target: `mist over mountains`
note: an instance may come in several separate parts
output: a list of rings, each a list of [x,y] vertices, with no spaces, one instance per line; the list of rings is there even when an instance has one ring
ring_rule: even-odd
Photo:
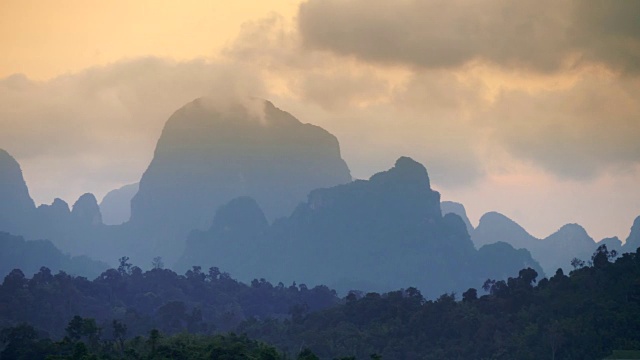
[[[183,272],[194,266],[217,267],[244,281],[257,278],[314,285],[326,284],[342,292],[354,289],[366,291],[386,291],[417,286],[429,297],[450,291],[463,291],[489,278],[505,279],[523,268],[533,268],[540,274],[553,274],[559,267],[568,270],[574,256],[587,261],[598,245],[579,224],[567,224],[544,240],[534,238],[515,222],[498,213],[485,213],[476,229],[471,225],[463,205],[440,201],[440,194],[432,189],[427,169],[409,157],[402,157],[388,170],[377,173],[367,180],[352,180],[348,166],[342,158],[337,139],[322,128],[302,122],[269,102],[255,99],[222,105],[211,99],[199,98],[178,109],[168,120],[156,147],[153,159],[139,182],[112,191],[99,204],[93,194],[83,194],[71,207],[61,199],[36,207],[28,192],[19,164],[5,151],[0,152],[0,231],[22,236],[37,248],[33,240],[47,239],[64,254],[85,256],[111,264],[124,255],[141,268],[149,268],[152,258],[161,257],[166,265]],[[610,250],[633,251],[634,244],[640,245],[640,221],[638,217],[624,247],[615,239],[605,239]],[[57,269],[94,277],[96,272],[62,262]]]
[[[141,179],[138,192],[131,201],[131,219],[128,226],[157,245],[160,255],[174,261],[173,255],[182,251],[181,247],[172,246],[172,238],[184,238],[192,229],[207,229],[217,208],[238,196],[251,196],[260,204],[269,220],[288,215],[295,207],[313,189],[351,182],[349,169],[340,155],[338,140],[320,127],[302,123],[289,114],[276,108],[269,102],[254,100],[227,106],[220,106],[210,99],[202,98],[189,103],[175,112],[168,120],[157,145],[153,159]]]

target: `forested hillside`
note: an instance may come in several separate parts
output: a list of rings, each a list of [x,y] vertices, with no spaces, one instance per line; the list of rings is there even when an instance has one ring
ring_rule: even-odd
[[[589,266],[576,262],[576,269],[567,275],[560,270],[551,278],[538,279],[535,270],[526,269],[506,281],[487,281],[481,289],[471,289],[461,294],[444,294],[434,301],[424,299],[415,288],[381,294],[349,294],[345,304],[289,321],[250,321],[243,324],[240,331],[283,348],[293,348],[303,343],[325,360],[340,355],[366,359],[371,354],[379,354],[384,359],[601,359],[615,350],[640,350],[640,252],[624,254],[612,264],[613,255],[603,246],[594,255]],[[480,295],[486,289],[487,295]]]
[[[527,268],[505,281],[488,280],[477,289],[471,288],[461,294],[444,294],[434,300],[426,300],[415,287],[382,294],[352,292],[341,300],[326,287],[272,285],[264,280],[254,280],[250,286],[240,283],[213,267],[206,274],[196,267],[182,276],[161,268],[158,260],[154,269],[145,273],[122,258],[120,268],[109,270],[93,281],[60,273],[54,276],[45,268],[28,280],[18,269],[6,277],[0,289],[0,310],[3,354],[18,349],[58,355],[58,359],[77,358],[74,354],[93,354],[102,358],[151,359],[176,358],[192,359],[212,358],[214,349],[228,345],[240,352],[228,359],[278,359],[299,354],[300,359],[381,359],[602,359],[616,350],[620,354],[640,348],[640,250],[617,257],[603,246],[587,261],[573,261],[574,270],[568,275],[559,270],[550,278],[539,279],[535,270]],[[228,330],[271,344],[274,348],[240,337],[221,337]],[[185,332],[208,336],[170,335]]]
[[[0,290],[0,328],[28,323],[56,338],[64,335],[66,324],[76,315],[95,319],[99,327],[107,327],[114,319],[125,323],[128,327],[130,336],[147,334],[154,328],[168,334],[186,331],[206,334],[234,329],[241,322],[249,318],[281,318],[318,310],[337,304],[340,300],[333,291],[323,286],[308,289],[304,284],[285,286],[281,283],[275,286],[263,279],[254,281],[249,285],[238,282],[216,268],[203,272],[198,266],[181,275],[161,267],[161,261],[156,259],[155,269],[145,272],[129,263],[127,258],[121,258],[119,269],[109,269],[92,281],[82,277],[76,277],[60,272],[54,275],[48,268],[43,268],[31,278],[26,278],[21,270],[16,269],[6,276]]]

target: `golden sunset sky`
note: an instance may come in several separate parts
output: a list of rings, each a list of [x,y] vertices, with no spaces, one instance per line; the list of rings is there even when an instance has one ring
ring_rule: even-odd
[[[357,179],[390,168],[398,156],[407,155],[424,164],[443,200],[463,202],[474,225],[485,211],[498,211],[517,221],[535,236],[545,237],[566,223],[581,223],[596,241],[614,235],[624,240],[634,219],[640,212],[640,1],[561,0],[557,1],[456,0],[420,1],[347,0],[269,1],[133,1],[61,0],[57,1],[0,0],[0,145],[20,162],[32,196],[37,203],[49,203],[57,196],[72,204],[82,193],[93,192],[100,200],[109,190],[138,181],[149,162],[164,122],[177,108],[201,95],[225,98],[256,96],[268,99],[303,122],[318,124],[338,137],[343,156]]]

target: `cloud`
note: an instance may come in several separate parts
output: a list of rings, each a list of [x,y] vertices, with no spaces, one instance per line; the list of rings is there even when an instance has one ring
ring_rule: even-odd
[[[325,108],[337,110],[343,110],[351,106],[361,106],[378,102],[387,98],[392,90],[392,80],[388,74],[374,66],[355,61],[350,61],[327,54],[309,52],[302,48],[297,30],[290,22],[275,13],[269,17],[245,23],[239,35],[222,54],[232,61],[242,63],[260,70],[265,77],[272,93],[283,93],[288,96],[315,103]]]
[[[187,102],[202,96],[211,96],[224,101],[251,96],[264,97],[264,88],[260,76],[253,70],[239,64],[222,61],[212,62],[197,60],[181,63],[155,58],[146,58],[115,63],[107,66],[89,68],[79,73],[61,76],[45,82],[34,82],[21,75],[16,75],[0,80],[0,145],[18,159],[37,202],[50,202],[54,195],[72,201],[83,192],[90,191],[100,195],[120,185],[138,180],[151,159],[153,149],[165,122],[172,113]]]
[[[225,54],[231,58],[262,69],[273,82],[283,86],[278,102],[285,103],[291,99],[302,102],[302,106],[290,102],[287,108],[298,109],[301,120],[312,119],[338,136],[346,157],[357,176],[383,169],[394,155],[412,155],[432,168],[435,183],[445,187],[469,185],[496,168],[494,158],[503,151],[561,177],[590,179],[606,172],[630,171],[640,162],[636,138],[640,131],[635,120],[640,113],[634,94],[639,93],[633,77],[627,79],[596,65],[584,66],[557,73],[535,73],[475,62],[467,64],[458,61],[459,68],[423,67],[398,68],[386,66],[358,57],[346,57],[330,52],[311,51],[305,44],[304,20],[299,20],[301,34],[277,16],[246,24],[242,33]],[[500,47],[533,62],[529,65],[545,70],[561,66],[559,58],[535,58],[554,52],[544,42],[555,41],[556,34],[543,32],[539,34],[539,48],[530,54],[520,51],[517,44],[510,48],[505,44],[516,41],[516,30],[492,29],[492,43],[505,42]],[[332,21],[354,17],[354,23],[379,13],[381,21],[391,21],[398,12],[409,11],[408,5],[443,7],[445,12],[455,10],[429,2],[400,2],[400,8],[373,1],[367,15],[357,16],[358,2],[353,2],[343,12],[331,7]],[[511,23],[525,22],[547,12],[552,3],[539,7],[530,4],[491,2],[492,7],[500,6]],[[564,3],[564,8],[553,21],[562,22],[568,12],[583,11],[585,19],[608,18],[597,13],[589,15],[575,4]],[[451,38],[458,36],[449,21],[438,18],[442,25],[436,36]],[[384,50],[388,27],[374,27],[384,35],[373,34],[378,51]],[[358,30],[346,29],[344,36],[333,35],[330,21],[325,27],[332,40],[339,41],[358,34]],[[303,18],[308,6],[341,6],[330,1],[317,4],[312,1],[302,4],[300,13]],[[473,7],[481,4],[471,2],[470,9],[460,8],[455,18],[476,15]],[[422,20],[421,26],[432,26],[424,18],[428,11],[416,12],[415,21]],[[464,50],[475,51],[480,44],[465,44]],[[396,26],[410,26],[410,19]],[[405,46],[395,41],[393,46]],[[309,104],[319,105],[322,109],[315,108]]]
[[[515,156],[532,162],[552,173],[564,177],[576,179],[591,179],[605,172],[618,173],[632,171],[640,165],[640,119],[640,81],[633,79],[621,79],[592,75],[583,78],[570,88],[529,93],[524,91],[512,91],[503,93],[486,116],[492,134],[491,139],[504,147]]]
[[[462,186],[476,181],[483,173],[474,149],[473,129],[468,126],[466,113],[470,103],[477,102],[480,96],[477,88],[460,82],[455,74],[440,71],[417,73],[400,68],[384,68],[355,59],[348,59],[329,53],[308,51],[301,42],[297,28],[275,14],[268,18],[246,24],[238,37],[225,51],[227,58],[261,69],[268,85],[273,100],[302,121],[322,126],[337,136],[340,141],[343,154],[356,178],[365,178],[392,165],[399,156],[408,155],[428,165],[434,182],[443,186]]]
[[[447,188],[470,186],[505,165],[497,164],[502,152],[563,178],[592,179],[603,174],[635,171],[640,163],[638,142],[640,107],[640,84],[635,76],[623,76],[634,69],[635,24],[631,2],[607,3],[606,9],[591,9],[574,2],[464,2],[400,2],[311,0],[301,5],[298,24],[275,15],[245,24],[237,38],[215,59],[178,62],[155,58],[128,60],[37,83],[19,74],[0,80],[0,145],[20,160],[36,202],[50,202],[55,195],[72,201],[87,190],[99,196],[113,188],[138,180],[149,162],[164,123],[175,109],[200,96],[214,96],[220,101],[248,96],[267,98],[302,121],[320,125],[338,137],[344,157],[357,177],[364,178],[389,167],[398,156],[407,155],[425,163],[436,186]],[[575,12],[584,15],[575,21]],[[598,24],[593,30],[587,24]]]
[[[604,64],[613,69],[628,72],[637,72],[640,68],[640,1],[526,0],[522,1],[494,0],[487,1],[445,0],[424,1],[404,0],[391,2],[383,0],[309,0],[299,7],[298,23],[303,43],[307,48],[325,50],[342,55],[353,56],[366,61],[388,64],[402,64],[420,68],[456,68],[476,61],[487,62],[504,68],[521,68],[539,72],[552,72],[592,63]]]

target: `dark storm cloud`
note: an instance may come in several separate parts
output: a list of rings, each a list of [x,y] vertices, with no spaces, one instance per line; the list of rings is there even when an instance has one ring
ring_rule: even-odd
[[[367,61],[396,64],[404,64],[421,68],[454,68],[476,60],[511,68],[520,68],[543,72],[551,72],[588,63],[601,63],[617,70],[634,72],[640,69],[640,1],[554,0],[519,1],[501,0],[481,1],[445,0],[428,1],[346,0],[310,0],[300,6],[298,21],[304,45],[310,48],[321,49],[344,55],[351,55]]]

